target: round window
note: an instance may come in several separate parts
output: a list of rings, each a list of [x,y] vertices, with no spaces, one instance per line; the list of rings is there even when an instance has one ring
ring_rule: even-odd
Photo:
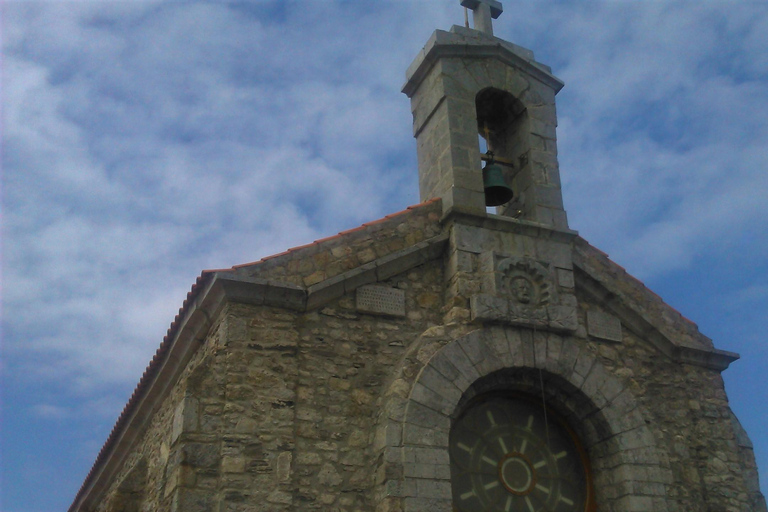
[[[450,435],[450,454],[454,509],[463,512],[517,512],[584,512],[593,510],[589,465],[586,454],[573,431],[550,411],[545,414],[542,404],[526,397],[507,397],[493,396],[475,402],[455,422]]]

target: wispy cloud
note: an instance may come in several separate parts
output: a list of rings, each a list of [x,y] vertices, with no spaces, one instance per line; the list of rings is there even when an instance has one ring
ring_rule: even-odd
[[[78,418],[91,417],[107,425],[115,418],[200,270],[252,261],[369,221],[417,202],[416,160],[408,101],[399,91],[407,66],[433,30],[463,22],[458,2],[141,2],[8,2],[3,5],[3,150],[4,376],[29,395],[15,403],[36,420],[74,427]],[[530,48],[567,83],[558,97],[560,165],[571,226],[640,277],[657,283],[676,272],[698,272],[704,259],[717,272],[737,256],[743,275],[727,296],[744,298],[753,310],[766,305],[764,256],[768,250],[768,158],[764,147],[768,134],[768,6],[760,2],[523,1],[510,4],[495,26],[498,36]],[[77,446],[98,446],[104,431],[90,432]],[[749,318],[741,320],[746,339],[758,330]]]

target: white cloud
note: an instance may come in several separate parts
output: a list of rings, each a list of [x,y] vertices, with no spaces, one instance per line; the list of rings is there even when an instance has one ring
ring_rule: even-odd
[[[768,132],[764,121],[768,106],[768,90],[749,65],[745,43],[768,15],[762,7],[759,16],[740,5],[675,3],[587,3],[573,8],[565,30],[555,35],[572,50],[559,73],[566,81],[559,106],[561,166],[573,225],[589,239],[615,255],[619,261],[644,278],[687,267],[698,252],[746,226],[766,226],[759,203],[766,192],[764,151],[759,150]]]
[[[36,417],[65,421],[79,416],[114,417],[143,370],[200,270],[244,263],[351,228],[417,202],[415,158],[408,99],[399,92],[406,68],[434,29],[463,23],[458,2],[102,2],[13,2],[5,5],[3,34],[4,300],[5,344],[4,376],[49,387],[51,394],[29,402]],[[658,278],[696,266],[702,257],[722,263],[737,248],[751,248],[739,256],[751,273],[768,249],[766,126],[768,111],[768,6],[752,2],[545,2],[525,0],[506,5],[496,35],[531,48],[567,85],[558,96],[560,161],[570,225],[641,278]],[[763,281],[728,291],[730,297],[748,297],[751,310],[765,302]]]

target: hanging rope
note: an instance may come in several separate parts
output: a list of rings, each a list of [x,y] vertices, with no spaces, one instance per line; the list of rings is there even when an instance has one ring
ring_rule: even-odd
[[[534,367],[538,368],[542,400],[542,404],[545,423],[545,431],[547,442],[549,444],[549,432],[547,410],[544,389],[543,371],[536,361],[536,336],[537,332],[535,324],[533,327],[533,349]]]

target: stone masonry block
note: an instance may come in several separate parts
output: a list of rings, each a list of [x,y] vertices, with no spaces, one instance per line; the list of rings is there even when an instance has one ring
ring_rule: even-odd
[[[199,421],[199,405],[197,399],[188,396],[183,398],[176,408],[174,414],[172,426],[171,443],[173,443],[184,433],[194,432],[198,429]]]
[[[447,432],[450,430],[451,421],[448,416],[415,402],[411,401],[408,405],[405,420],[407,424],[433,428]]]
[[[509,347],[509,342],[507,338],[505,329],[497,327],[489,329],[486,338],[486,343],[496,357],[506,366],[511,367],[515,365],[514,358]]]
[[[644,426],[643,427],[622,433],[617,436],[618,442],[622,450],[630,450],[640,448],[652,447],[655,446],[655,442],[650,430]]]
[[[269,286],[265,289],[264,303],[268,305],[301,311],[305,309],[306,305],[306,293],[303,288],[290,284],[270,281]]]
[[[481,88],[476,79],[468,71],[465,67],[461,66],[456,67],[449,72],[445,69],[449,66],[444,66],[442,71],[446,74],[443,77],[443,82],[446,93],[452,96],[459,97],[474,97]]]
[[[532,333],[529,331],[520,331],[521,339],[521,346],[523,358],[523,366],[529,368],[534,368],[534,345]]]
[[[652,466],[660,468],[662,472],[667,471],[664,466],[669,464],[664,462],[663,452],[660,453],[658,449],[654,446],[644,446],[642,447],[625,450],[622,456],[625,460],[629,460],[636,465],[641,465],[644,467]],[[620,451],[622,449],[620,445],[619,447]]]
[[[509,304],[507,300],[486,294],[479,294],[470,297],[470,308],[472,320],[499,321],[506,319],[509,315]]]
[[[560,287],[567,288],[575,288],[575,282],[573,270],[561,268],[556,268],[557,281]]]
[[[469,151],[461,149],[454,149],[453,164],[454,164],[453,179],[453,185],[457,188],[484,193],[484,187],[482,179],[482,174],[479,168],[479,164],[475,167],[469,160]],[[477,161],[480,162],[479,155]]]
[[[318,308],[344,295],[345,291],[345,286],[344,282],[346,278],[343,274],[341,274],[309,287],[307,290],[307,309],[310,310]]]
[[[467,88],[473,86],[473,81],[470,75],[466,71],[462,73],[453,73],[449,76],[445,75],[441,77],[441,85],[442,92],[448,100],[458,99],[462,99],[466,100],[474,97],[475,93],[473,90]]]
[[[443,448],[435,447],[404,446],[402,452],[402,461],[406,463],[421,463],[435,465],[450,464],[448,451]]]
[[[495,272],[495,268],[497,259],[496,255],[494,251],[489,250],[487,251],[481,252],[477,258],[478,264],[478,272],[485,274],[489,274]]]
[[[603,384],[600,389],[600,392],[610,404],[624,389],[624,385],[622,381],[615,377],[607,375],[605,380]]]
[[[611,403],[611,409],[615,411],[619,414],[628,414],[632,411],[637,409],[638,405],[633,395],[629,389],[625,388],[615,397],[613,399]]]
[[[368,284],[375,283],[377,279],[376,266],[375,262],[370,262],[350,271],[345,274],[346,278],[345,285],[345,292],[348,293],[353,291],[359,287]]]
[[[562,352],[563,340],[559,335],[553,333],[549,333],[547,339],[547,353],[545,361],[545,368],[552,373],[556,373],[559,368],[561,353]]]
[[[403,512],[451,512],[453,509],[452,500],[448,499],[436,499],[417,497],[408,497],[404,499],[403,508]]]
[[[450,210],[454,210],[475,215],[485,214],[485,198],[483,192],[453,187],[440,196],[443,202],[443,211],[444,213]]]
[[[406,495],[406,485],[404,481],[400,480],[395,480],[391,479],[385,482],[385,487],[384,496],[389,497],[401,497]]]
[[[450,466],[446,464],[440,465],[407,463],[403,465],[404,469],[404,476],[421,479],[446,480],[450,480]]]
[[[419,137],[424,131],[427,126],[432,129],[435,125],[447,130],[447,106],[445,100],[445,94],[443,90],[442,83],[438,86],[431,87],[418,97],[413,113],[413,122],[414,136]]]
[[[449,481],[442,480],[422,479],[414,479],[416,483],[417,493],[417,497],[444,499],[451,499],[451,486]]]
[[[438,412],[448,415],[453,413],[454,403],[445,398],[444,396],[432,390],[417,382],[413,387],[411,394],[411,400],[415,401]]]
[[[646,496],[629,495],[619,498],[614,504],[615,510],[620,510],[623,512],[649,512],[647,511],[661,512],[659,509],[654,507],[654,501],[652,497]]]
[[[410,424],[406,424],[403,429],[403,442],[409,445],[416,446],[429,446],[442,447],[447,449],[449,436],[447,431],[428,427],[424,427]]]
[[[548,125],[557,126],[556,110],[553,105],[541,105],[537,106],[531,106],[527,109],[530,119]],[[542,133],[538,133],[536,134],[543,135]]]
[[[375,452],[383,449],[386,447],[394,447],[401,446],[402,442],[402,424],[399,422],[387,420],[385,424],[377,429],[374,438],[372,447]]]
[[[478,371],[482,375],[488,375],[496,371],[506,368],[507,366],[504,361],[497,358],[491,356],[481,361],[475,365]]]
[[[533,340],[533,354],[534,356],[533,367],[544,369],[546,365],[547,351],[547,332],[535,332]]]
[[[523,92],[529,88],[529,81],[516,69],[511,67],[507,69],[506,74],[504,89],[516,98],[521,98]]]
[[[452,230],[452,236],[454,244],[457,250],[461,250],[471,253],[479,253],[483,252],[482,248],[487,245],[486,240],[485,231],[480,230],[467,226],[456,224]]]
[[[567,380],[570,380],[570,377],[573,372],[574,366],[580,350],[580,346],[574,338],[568,337],[564,337],[561,349],[560,357],[558,362],[559,368],[558,373]]]
[[[452,403],[456,403],[460,400],[462,392],[449,380],[432,367],[428,365],[423,369],[418,377],[417,381],[431,390],[445,398]]]
[[[215,496],[211,493],[204,489],[199,490],[195,489],[178,488],[171,502],[171,512],[207,512],[213,509]]]
[[[549,86],[542,83],[535,79],[529,79],[529,88],[521,95],[521,99],[526,106],[540,106],[549,105],[554,107],[555,103],[555,91]]]
[[[534,189],[536,196],[536,200],[537,204],[554,209],[563,209],[562,192],[560,187],[546,184],[537,184]]]
[[[404,461],[404,447],[388,447],[384,449],[383,454],[384,461],[388,463],[399,463]]]
[[[456,341],[445,346],[441,351],[450,362],[460,373],[466,382],[472,383],[477,380],[480,376],[468,356]]]
[[[573,270],[572,254],[572,250],[569,244],[547,240],[536,240],[536,255],[537,259],[548,263],[552,266],[557,268]]]
[[[553,222],[553,226],[557,229],[569,229],[567,217],[567,213],[561,209],[553,210],[551,215]]]
[[[602,408],[607,403],[601,392],[599,393],[607,378],[606,372],[601,364],[594,364],[592,369],[586,378],[581,388],[584,393],[594,401],[598,407]],[[602,404],[597,402],[598,397]]]
[[[545,122],[539,119],[533,118],[532,115],[529,119],[529,125],[531,132],[537,135],[547,138],[552,139],[556,139],[556,125],[552,122]]]
[[[450,264],[451,274],[458,272],[473,272],[474,270],[473,258],[471,253],[465,251],[457,250],[453,252],[450,258]]]
[[[489,353],[489,351],[485,343],[480,334],[480,331],[475,331],[466,336],[457,340],[458,343],[462,349],[467,355],[472,364],[475,365],[487,357]]]
[[[595,362],[594,356],[586,350],[581,350],[578,356],[574,366],[574,374],[580,376],[582,382],[586,378]]]
[[[549,225],[554,225],[554,218],[552,213],[552,209],[544,206],[539,205],[535,203],[535,199],[530,199],[526,207],[532,205],[530,212],[533,221]],[[529,188],[529,194],[533,195],[531,194],[533,193]]]
[[[471,382],[465,378],[459,370],[452,364],[443,351],[440,351],[430,360],[429,365],[441,374],[463,393],[470,386]]]
[[[524,362],[522,342],[519,329],[505,329],[505,336],[507,340],[510,354],[512,357],[512,367],[524,367]]]

